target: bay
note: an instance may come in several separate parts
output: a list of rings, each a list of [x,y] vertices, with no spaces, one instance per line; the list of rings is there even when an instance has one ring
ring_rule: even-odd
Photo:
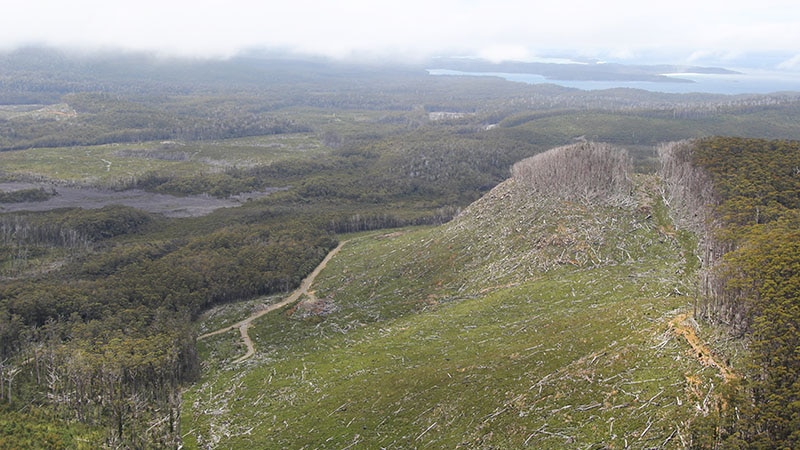
[[[666,93],[702,93],[736,95],[741,94],[767,94],[781,92],[800,92],[800,73],[791,72],[741,69],[735,69],[738,73],[724,74],[675,73],[663,75],[677,79],[675,82],[629,81],[613,81],[567,80],[547,79],[543,75],[523,73],[483,72],[466,72],[443,69],[428,69],[429,74],[440,76],[491,76],[498,77],[511,81],[532,84],[552,84],[584,90],[598,90],[620,88],[629,88]]]

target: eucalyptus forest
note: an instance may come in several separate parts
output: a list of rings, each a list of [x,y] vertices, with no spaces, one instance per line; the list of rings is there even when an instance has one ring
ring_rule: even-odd
[[[191,391],[224,371],[219,348],[198,339],[216,311],[262,299],[272,301],[294,290],[340,242],[441,228],[493,197],[509,179],[524,180],[525,189],[544,208],[562,212],[553,202],[567,202],[565,211],[595,209],[606,218],[558,228],[537,248],[553,253],[553,266],[585,269],[604,265],[601,247],[632,260],[638,256],[614,231],[632,213],[631,223],[659,220],[652,246],[669,243],[682,259],[682,285],[673,289],[718,357],[738,375],[707,394],[699,412],[653,442],[645,442],[654,421],[646,421],[635,448],[795,448],[800,445],[800,212],[800,92],[757,95],[663,94],[629,89],[585,91],[546,84],[529,85],[488,77],[433,76],[418,66],[361,65],[260,54],[220,61],[161,60],[142,54],[73,55],[46,48],[29,48],[0,54],[0,312],[0,448],[210,448],[229,444],[195,439]],[[288,348],[316,332],[323,340],[327,323],[343,336],[402,317],[425,317],[441,284],[421,282],[416,295],[367,317],[372,305],[352,313],[331,294],[322,306],[297,319],[298,302],[271,319],[272,339]],[[450,303],[465,303],[501,285],[517,286],[494,273],[491,283],[448,297]],[[341,285],[359,279],[366,299],[380,291],[379,279],[360,279],[381,269],[367,266],[362,274],[344,273]],[[445,424],[434,422],[394,448],[418,448]],[[457,270],[455,256],[426,261],[430,278]],[[578,242],[563,233],[571,227],[585,231],[584,259],[568,256]],[[502,235],[501,223],[520,211],[494,211],[497,229],[484,223],[481,234]],[[157,210],[140,196],[157,194],[175,204],[168,214]],[[485,255],[495,267],[505,267],[514,250]],[[73,195],[101,192],[115,200],[101,205]],[[636,394],[636,407],[646,411],[662,399]],[[405,272],[414,272],[423,250],[407,253]],[[538,435],[556,434],[543,427],[526,433],[525,446]],[[655,199],[631,207],[638,188]],[[189,200],[226,206],[189,210]],[[486,442],[468,441],[461,448],[490,448]],[[304,444],[309,448],[337,448],[322,441]],[[614,418],[599,427],[613,436]],[[604,409],[602,398],[581,407]],[[400,280],[401,275],[380,273],[384,280]],[[496,416],[474,418],[482,427]],[[330,414],[346,411],[350,398]]]

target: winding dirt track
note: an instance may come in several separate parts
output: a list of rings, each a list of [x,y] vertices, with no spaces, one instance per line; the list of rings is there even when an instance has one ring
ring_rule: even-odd
[[[264,309],[257,311],[245,319],[239,322],[199,336],[197,340],[202,340],[215,335],[238,329],[240,333],[247,350],[244,355],[233,361],[233,363],[238,363],[246,360],[253,356],[255,352],[255,347],[249,335],[248,330],[252,322],[256,319],[270,312],[281,308],[297,300],[304,294],[309,294],[309,290],[314,280],[327,264],[341,249],[348,241],[342,241],[332,250],[328,254],[318,266],[302,281],[300,286],[290,294],[287,298]]]

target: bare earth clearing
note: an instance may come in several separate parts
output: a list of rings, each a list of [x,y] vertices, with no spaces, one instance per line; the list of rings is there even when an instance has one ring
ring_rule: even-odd
[[[332,250],[328,254],[318,266],[302,281],[300,286],[285,299],[269,306],[252,314],[245,319],[239,322],[199,336],[198,341],[212,336],[228,332],[238,328],[247,350],[245,354],[239,358],[233,361],[233,363],[239,363],[253,356],[255,352],[255,347],[248,333],[248,329],[254,320],[270,312],[281,308],[298,300],[303,294],[308,295],[313,297],[313,292],[308,290],[317,276],[326,266],[329,261],[335,256],[348,241],[342,241]]]
[[[7,182],[0,184],[0,191],[10,192],[18,190],[42,188],[49,192],[54,189],[58,194],[45,201],[13,203],[0,203],[0,213],[27,211],[45,211],[62,208],[71,208],[76,207],[88,209],[96,209],[111,205],[120,205],[129,206],[149,212],[162,214],[168,217],[190,217],[206,215],[217,209],[235,207],[242,205],[241,199],[263,197],[278,189],[267,190],[262,192],[241,195],[237,198],[223,199],[207,196],[192,196],[180,197],[143,191],[138,189],[118,191],[81,187],[67,187],[43,183]]]

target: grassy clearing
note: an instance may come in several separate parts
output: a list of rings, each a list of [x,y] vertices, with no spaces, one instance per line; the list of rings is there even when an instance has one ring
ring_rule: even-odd
[[[265,296],[250,300],[221,305],[208,311],[201,316],[198,321],[199,326],[198,333],[200,335],[228,326],[232,325],[244,319],[250,315],[272,304],[279,302],[283,297],[279,295],[273,295],[269,296]]]
[[[296,315],[291,305],[254,323],[251,333],[258,351],[254,358],[240,365],[224,364],[238,354],[230,336],[219,336],[200,343],[210,370],[185,394],[182,428],[188,448],[217,445],[229,448],[572,448],[680,448],[689,442],[688,424],[707,407],[708,397],[720,383],[714,370],[699,365],[684,342],[670,331],[669,320],[690,306],[690,299],[679,295],[687,262],[679,242],[652,219],[648,206],[605,210],[538,204],[512,185],[504,185],[445,227],[379,234],[350,241],[315,281],[315,295],[333,302],[335,310],[323,316]],[[592,237],[580,233],[591,223],[602,233]],[[614,232],[604,220],[630,224]]]
[[[327,151],[312,134],[297,134],[261,136],[218,141],[175,143],[154,142],[54,148],[38,148],[16,151],[0,152],[0,160],[4,173],[39,177],[83,184],[114,185],[143,175],[149,172],[159,172],[177,175],[189,175],[206,172],[214,172],[229,167],[245,167],[267,164],[275,161],[294,158],[310,158]]]

